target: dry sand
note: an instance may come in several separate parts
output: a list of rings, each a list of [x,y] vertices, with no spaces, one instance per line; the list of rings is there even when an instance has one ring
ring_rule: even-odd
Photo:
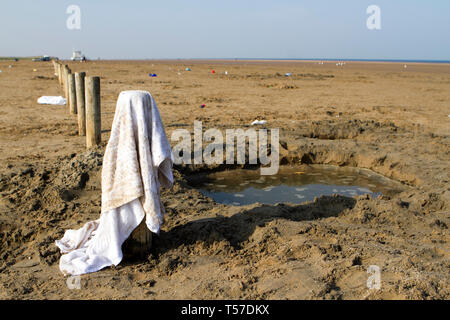
[[[82,71],[102,77],[102,147],[86,152],[83,137],[78,137],[76,120],[65,106],[41,106],[36,101],[40,95],[62,95],[50,62],[0,62],[0,158],[0,299],[7,299],[244,299],[450,299],[448,233],[450,201],[449,176],[450,64],[409,64],[406,69],[400,63],[367,63],[349,62],[339,68],[335,63],[248,61],[91,61],[87,63],[68,63],[73,71]],[[176,168],[176,183],[172,189],[164,191],[162,197],[167,210],[167,219],[160,236],[155,238],[152,253],[144,260],[127,258],[120,265],[81,277],[81,290],[70,290],[58,268],[59,253],[54,243],[69,228],[79,228],[87,221],[98,218],[100,211],[100,178],[102,155],[109,133],[119,91],[142,88],[151,92],[158,103],[168,135],[176,128],[192,129],[194,119],[202,120],[204,128],[246,128],[254,119],[265,119],[269,128],[280,128],[282,164],[327,164],[367,168],[403,183],[408,190],[394,197],[322,197],[313,202],[301,204],[253,205],[239,207],[217,204],[187,185],[185,175],[208,167]],[[378,265],[381,270],[381,290],[369,290],[366,285],[369,265]],[[158,77],[150,78],[147,73],[157,73]]]

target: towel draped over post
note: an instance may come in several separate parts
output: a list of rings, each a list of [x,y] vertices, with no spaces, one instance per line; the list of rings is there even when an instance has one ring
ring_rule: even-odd
[[[86,223],[80,230],[67,230],[62,239],[55,242],[63,254],[60,260],[60,270],[67,275],[78,275],[97,271],[105,267],[119,264],[123,256],[121,248],[123,243],[144,218],[148,229],[157,234],[164,221],[164,208],[160,199],[160,187],[169,187],[173,184],[172,165],[173,161],[170,145],[165,132],[157,106],[151,94],[145,91],[122,91],[118,99],[110,137],[104,154],[102,172],[102,201],[100,219]]]

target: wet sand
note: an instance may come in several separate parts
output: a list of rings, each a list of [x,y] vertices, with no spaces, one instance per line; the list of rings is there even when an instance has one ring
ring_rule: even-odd
[[[84,138],[78,136],[76,118],[70,115],[66,106],[42,106],[35,101],[42,95],[62,95],[50,62],[0,61],[0,151],[0,299],[357,299],[448,299],[450,295],[448,230],[450,205],[449,173],[450,65],[442,64],[383,63],[349,62],[339,67],[333,62],[259,61],[172,61],[96,61],[68,63],[73,72],[82,71],[102,77],[102,146],[86,152]],[[149,90],[155,98],[169,137],[178,127],[193,131],[193,120],[202,120],[204,129],[246,128],[256,119],[266,119],[268,128],[280,128],[281,164],[322,164],[365,168],[405,184],[407,190],[393,197],[327,196],[308,203],[294,204],[232,206],[215,203],[187,184],[187,174],[224,169],[220,166],[175,167],[175,186],[161,194],[168,213],[161,235],[155,238],[151,254],[144,260],[127,258],[119,266],[81,277],[81,290],[70,290],[58,268],[59,253],[54,243],[69,228],[75,229],[100,216],[100,177],[102,156],[108,137],[119,91],[131,89]],[[366,288],[369,265],[380,266],[382,287],[378,290]],[[156,73],[159,77],[149,78],[148,73]]]

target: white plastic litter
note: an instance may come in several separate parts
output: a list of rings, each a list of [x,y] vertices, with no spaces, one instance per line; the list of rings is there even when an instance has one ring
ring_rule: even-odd
[[[265,120],[256,120],[252,122],[251,125],[263,125],[267,123],[267,121]]]
[[[42,96],[36,101],[40,104],[57,105],[66,105],[67,102],[66,99],[61,96]]]

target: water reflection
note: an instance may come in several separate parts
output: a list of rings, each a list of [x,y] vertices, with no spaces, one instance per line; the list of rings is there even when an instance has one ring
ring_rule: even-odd
[[[351,197],[359,195],[368,194],[375,196],[382,194],[391,196],[406,189],[402,184],[365,169],[319,165],[314,166],[282,166],[276,176],[261,176],[259,170],[239,169],[208,174],[199,174],[187,178],[191,185],[197,188],[205,195],[220,203],[236,205],[244,205],[258,202],[259,203],[272,204],[284,202],[295,203],[301,203],[307,201],[312,201],[316,196],[338,194]]]

